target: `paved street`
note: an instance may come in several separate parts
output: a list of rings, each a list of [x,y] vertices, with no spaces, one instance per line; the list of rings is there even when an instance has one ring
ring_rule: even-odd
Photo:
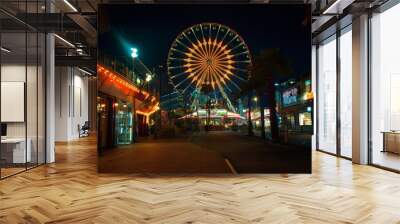
[[[117,148],[99,157],[99,172],[114,173],[232,173],[224,159],[219,153],[207,149],[192,143],[186,138],[175,138],[177,139],[146,140],[142,140],[138,143]]]
[[[237,133],[229,132],[211,132],[196,134],[186,138],[165,139],[157,140],[143,140],[136,144],[124,146],[107,153],[99,158],[99,172],[128,173],[231,173],[235,172],[240,173],[258,173],[289,172],[294,173],[309,172],[311,168],[310,165],[311,153],[309,149],[303,149],[299,147],[291,146],[282,146],[269,144],[256,137],[248,137]],[[231,163],[231,167],[227,164]]]
[[[257,137],[250,137],[232,132],[211,132],[192,137],[192,142],[196,144],[219,153],[223,157],[228,159],[238,173],[274,173],[278,172],[283,173],[297,173],[310,172],[311,168],[311,151],[309,147],[304,148],[297,146],[280,145],[268,143]]]

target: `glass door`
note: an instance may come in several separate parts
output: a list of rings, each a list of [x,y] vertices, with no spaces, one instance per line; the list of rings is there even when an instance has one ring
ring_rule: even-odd
[[[132,126],[133,128],[133,122],[132,117],[133,119],[132,110],[132,104],[123,101],[119,101],[115,104],[116,114],[115,126],[116,134],[116,143],[117,145],[126,144],[131,144],[133,139]]]

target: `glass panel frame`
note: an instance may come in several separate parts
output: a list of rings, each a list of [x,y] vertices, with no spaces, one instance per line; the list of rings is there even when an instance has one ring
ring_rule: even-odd
[[[46,38],[45,34],[28,25],[16,20],[10,16],[10,22],[13,22],[11,29],[0,29],[0,46],[7,50],[1,50],[0,63],[0,80],[2,83],[0,90],[6,81],[16,85],[23,82],[23,93],[19,101],[23,101],[23,119],[14,121],[6,121],[1,124],[7,123],[7,136],[2,137],[2,144],[0,144],[0,180],[8,177],[38,166],[38,165],[46,163],[46,67]],[[29,2],[19,2],[19,6],[23,12],[34,13],[43,12],[44,0]],[[0,104],[0,110],[5,110],[8,108],[4,108]],[[9,162],[4,162],[5,157]],[[11,153],[5,154],[6,150]],[[0,122],[5,119],[0,119]]]

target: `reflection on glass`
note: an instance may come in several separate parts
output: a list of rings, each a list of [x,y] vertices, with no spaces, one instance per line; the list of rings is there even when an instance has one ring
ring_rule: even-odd
[[[336,87],[336,40],[334,35],[331,40],[321,45],[318,50],[318,62],[319,66],[318,75],[318,123],[318,145],[319,149],[332,153],[336,153]]]

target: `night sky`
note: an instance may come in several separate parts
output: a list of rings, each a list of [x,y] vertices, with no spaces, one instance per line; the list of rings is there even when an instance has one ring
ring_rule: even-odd
[[[279,48],[283,54],[291,61],[294,72],[291,76],[297,78],[306,74],[310,76],[311,68],[311,34],[310,25],[304,25],[304,21],[309,17],[308,5],[258,5],[254,4],[242,5],[150,5],[135,4],[137,5],[101,5],[99,12],[99,52],[117,56],[130,56],[130,47],[137,47],[139,51],[139,57],[150,69],[159,65],[166,65],[168,52],[173,41],[184,29],[196,24],[206,22],[213,22],[220,23],[232,28],[239,33],[247,44],[253,56],[263,49],[270,48]]]

